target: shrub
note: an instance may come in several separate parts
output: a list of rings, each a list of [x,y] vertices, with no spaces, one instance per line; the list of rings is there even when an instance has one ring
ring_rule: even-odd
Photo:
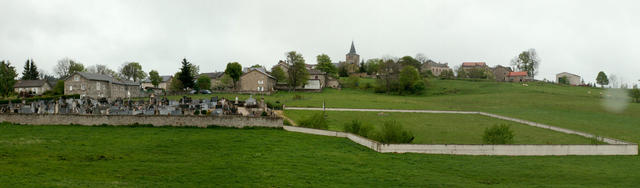
[[[486,144],[512,144],[513,142],[514,135],[512,130],[510,130],[510,126],[505,124],[500,124],[502,125],[495,125],[489,128],[486,128],[484,132],[483,138],[483,142]]]
[[[266,111],[262,111],[261,116],[268,116],[267,112]]]
[[[318,129],[327,129],[328,127],[325,117],[325,116],[324,112],[320,113],[317,113],[313,115],[307,119],[301,121],[299,125],[303,127],[313,128]]]
[[[346,123],[344,124],[344,128],[345,132],[351,133],[365,137],[370,137],[370,133],[372,132],[373,128],[372,126],[368,125],[363,125],[360,121],[356,120],[354,120],[350,123]]]
[[[349,76],[345,84],[344,85],[345,87],[350,88],[358,88],[360,85],[360,78],[356,76]]]
[[[287,119],[283,119],[283,125],[291,126],[292,125]]]
[[[200,111],[199,110],[195,110],[194,113],[194,115],[199,115],[200,113]]]
[[[200,114],[204,115],[208,115],[208,111],[206,110],[201,110]]]
[[[299,95],[298,96],[297,94],[293,96],[293,100],[302,100],[303,98],[303,96]]]
[[[412,142],[414,138],[413,134],[409,131],[404,129],[397,121],[386,121],[383,126],[381,130],[376,136],[376,140],[386,144],[403,143],[410,143]]]

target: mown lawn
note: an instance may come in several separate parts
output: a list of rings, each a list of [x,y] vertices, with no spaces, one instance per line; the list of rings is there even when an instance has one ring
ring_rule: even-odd
[[[423,95],[401,96],[374,93],[372,90],[348,89],[339,90],[327,89],[320,93],[291,92],[280,92],[266,96],[253,96],[257,98],[264,97],[267,101],[283,103],[287,106],[306,107],[322,107],[324,101],[325,107],[348,108],[407,109],[448,110],[480,111],[498,114],[571,129],[608,137],[620,139],[637,143],[640,142],[640,103],[629,104],[622,112],[609,112],[603,106],[604,100],[600,96],[605,90],[598,88],[575,87],[558,85],[546,83],[528,83],[528,87],[517,83],[502,83],[481,81],[437,80],[429,80],[427,89]],[[205,98],[217,95],[233,99],[237,95],[241,99],[246,99],[250,95],[224,94],[214,94],[212,95],[196,95],[195,98]],[[302,99],[296,99],[296,95],[301,96]],[[179,98],[178,95],[171,98]]]
[[[327,123],[329,126],[329,130],[344,131],[344,124],[357,120],[364,124],[371,125],[376,129],[380,130],[385,121],[396,121],[401,124],[404,128],[411,131],[415,138],[412,143],[417,144],[483,144],[482,137],[485,129],[494,125],[506,124],[509,125],[514,134],[514,144],[592,144],[591,140],[582,136],[566,134],[509,121],[502,120],[480,115],[448,114],[403,113],[386,113],[380,114],[377,112],[360,112],[326,111]],[[286,110],[285,115],[295,121],[299,122],[310,117],[314,114],[323,113],[319,111]]]
[[[192,187],[196,186],[217,187],[447,187],[484,187],[488,186],[511,187],[634,187],[640,184],[640,164],[638,156],[584,156],[532,157],[482,156],[431,155],[419,154],[385,154],[377,153],[343,138],[310,135],[274,129],[176,128],[52,126],[32,126],[0,124],[0,187],[111,187],[115,186],[138,187]]]

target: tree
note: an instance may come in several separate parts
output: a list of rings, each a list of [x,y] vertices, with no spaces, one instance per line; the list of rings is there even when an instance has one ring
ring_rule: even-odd
[[[528,76],[534,77],[537,73],[540,60],[535,49],[534,50],[533,48],[526,51],[521,52],[520,54],[513,59],[512,58],[511,64],[516,67],[516,70],[521,71],[527,72]]]
[[[630,94],[631,98],[633,98],[636,103],[640,103],[640,90],[637,85],[634,85],[633,89],[632,89]]]
[[[366,70],[364,64],[365,66],[365,63],[363,59],[360,64],[358,72],[361,73],[366,73]]]
[[[380,66],[380,64],[382,64],[383,63],[381,59],[375,58],[373,59],[368,59],[365,64],[364,66],[366,71],[368,75],[374,75],[377,73]]]
[[[383,93],[382,92],[388,93],[394,90],[395,86],[397,85],[396,82],[397,75],[399,66],[393,59],[387,58],[387,59],[383,61],[384,62],[380,64],[378,72],[379,72],[378,85],[376,89],[376,93],[377,92]]]
[[[173,75],[175,76],[173,76],[169,86],[169,90],[174,91],[183,91],[184,87],[179,77],[181,74],[181,72],[178,72]]]
[[[601,85],[601,87],[604,87],[604,85],[608,85],[609,84],[609,80],[606,74],[602,71],[600,71],[597,76],[596,80],[597,84]]]
[[[25,61],[24,69],[22,75],[22,80],[38,80],[40,75],[39,74],[37,67],[34,63],[32,59]]]
[[[157,88],[159,84],[162,80],[162,79],[159,75],[159,73],[155,70],[151,70],[149,73],[149,78],[153,86]]]
[[[0,96],[5,97],[9,96],[14,90],[13,86],[16,82],[17,73],[15,69],[15,67],[11,66],[10,62],[6,61],[1,61],[0,64]]]
[[[459,79],[462,78],[466,78],[468,77],[466,72],[462,67],[458,66],[456,66],[455,69],[457,78]]]
[[[56,83],[56,84],[53,89],[53,94],[56,95],[60,95],[64,94],[64,80],[58,80]]]
[[[266,70],[264,67],[264,66],[257,64],[253,65],[249,68],[261,68]]]
[[[513,143],[514,134],[509,125],[503,124],[499,125],[495,125],[489,128],[486,128],[483,135],[483,142],[486,144],[509,144]]]
[[[92,73],[110,76],[114,78],[120,79],[121,76],[115,71],[109,68],[105,65],[97,64],[98,65],[93,65],[86,68],[86,71]]]
[[[235,89],[237,86],[237,82],[239,81],[240,77],[242,74],[242,66],[237,62],[231,62],[229,63],[228,63],[225,70],[225,74],[232,78],[233,82],[233,88]]]
[[[197,84],[200,89],[211,89],[211,80],[208,76],[202,75],[197,79]]]
[[[452,79],[454,78],[454,74],[452,70],[451,69],[447,69],[447,70],[442,71],[439,76],[440,79]]]
[[[177,76],[181,84],[181,88],[182,90],[186,89],[190,89],[194,88],[195,84],[194,81],[194,77],[191,63],[186,60],[186,58],[184,58],[182,62],[182,66]]]
[[[421,65],[421,62],[417,60],[410,56],[405,56],[401,58],[400,57],[399,63],[403,66],[413,66],[415,68],[420,69]]]
[[[285,72],[284,72],[280,66],[274,66],[271,70],[271,75],[275,77],[278,83],[279,82],[285,82],[287,81],[287,77]]]
[[[317,65],[316,69],[320,70],[327,73],[328,76],[337,77],[338,70],[332,62],[329,56],[325,54],[321,54],[316,57],[317,59]]]
[[[225,74],[221,77],[221,79],[220,80],[215,87],[218,89],[224,89],[233,87],[233,80],[229,75]]]
[[[120,70],[120,74],[127,80],[133,80],[134,82],[142,80],[146,78],[147,74],[142,70],[142,66],[137,62],[127,62],[125,63],[124,63]]]
[[[57,62],[55,69],[55,73],[57,74],[60,79],[62,79],[74,73],[78,72],[82,72],[86,71],[84,65],[73,60],[68,58],[63,58]]]
[[[417,69],[412,66],[408,65],[410,66],[404,66],[400,72],[398,80],[399,82],[400,87],[398,92],[401,94],[408,93],[420,93],[425,87],[423,82]]]
[[[349,76],[347,66],[345,63],[340,63],[338,69],[338,76],[341,77],[347,77]]]
[[[305,61],[301,54],[298,53],[294,51],[291,51],[286,54],[287,57],[285,62],[286,62],[289,67],[288,72],[288,82],[290,90],[291,90],[295,91],[295,87],[302,86],[307,83],[308,77],[308,70],[307,72]]]

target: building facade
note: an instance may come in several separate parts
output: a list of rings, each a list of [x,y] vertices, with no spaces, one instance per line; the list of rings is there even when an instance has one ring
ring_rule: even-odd
[[[507,81],[512,82],[525,82],[532,81],[532,77],[528,76],[528,73],[526,72],[510,72],[507,76]]]
[[[46,91],[51,90],[53,86],[52,86],[47,82],[44,80],[18,80],[14,85],[13,87],[15,92],[18,93],[26,92],[30,92],[36,95],[41,95]]]
[[[422,72],[431,71],[432,75],[436,76],[440,76],[441,73],[445,71],[452,71],[452,70],[448,65],[448,63],[439,63],[431,61],[427,61],[429,62],[425,62],[422,66]]]
[[[567,72],[564,72],[556,74],[556,83],[559,83],[559,79],[563,77],[566,77],[570,85],[581,85],[582,83],[581,77],[578,75],[577,75],[570,73]]]
[[[77,72],[66,78],[64,82],[65,86],[64,91],[64,95],[78,94],[84,97],[99,98],[108,98],[110,99],[121,98],[142,97],[141,87],[139,83],[128,81],[123,81],[112,78],[111,76],[98,74],[85,72]]]
[[[240,88],[239,86],[241,92],[264,93],[269,93],[275,91],[276,79],[272,76],[265,72],[257,69],[250,69],[249,71],[243,74],[240,78],[239,82]]]
[[[510,72],[513,72],[511,68],[510,67],[506,67],[499,65],[498,65],[491,69],[492,73],[493,72],[495,80],[499,82],[503,82],[508,81],[507,79]]]
[[[173,76],[167,75],[165,76],[160,76],[161,80],[157,88],[161,89],[166,90],[168,90]],[[152,81],[148,78],[144,80],[143,80],[141,84],[142,88],[156,88],[151,82]]]

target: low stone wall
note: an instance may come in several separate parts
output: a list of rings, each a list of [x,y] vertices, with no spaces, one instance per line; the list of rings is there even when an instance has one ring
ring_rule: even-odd
[[[415,144],[384,144],[356,135],[348,133],[290,126],[283,126],[284,129],[288,131],[319,135],[341,137],[346,137],[354,142],[369,148],[375,151],[383,153],[415,153],[438,154],[469,155],[494,155],[517,156],[546,156],[581,155],[638,155],[638,144],[622,144],[600,145],[472,145],[450,144],[435,144],[431,145]]]
[[[284,121],[280,118],[270,117],[255,117],[233,116],[162,116],[158,115],[152,116],[113,115],[80,115],[26,114],[0,114],[0,122],[8,122],[21,124],[40,125],[63,125],[74,124],[91,126],[102,125],[110,125],[117,126],[137,124],[159,126],[186,126],[205,127],[213,125],[225,127],[234,127],[238,128],[247,127],[282,127]]]

